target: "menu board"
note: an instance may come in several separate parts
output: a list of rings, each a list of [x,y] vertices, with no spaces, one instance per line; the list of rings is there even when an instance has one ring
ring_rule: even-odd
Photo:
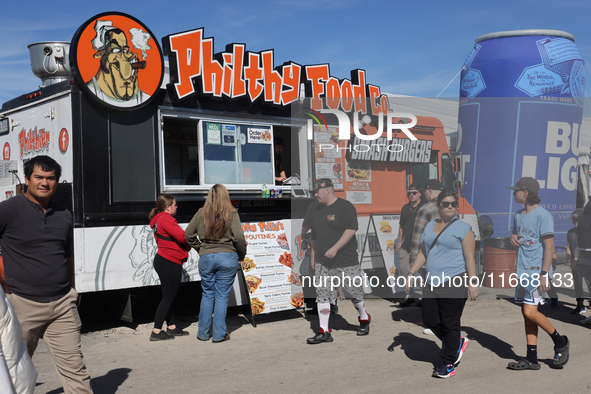
[[[284,221],[273,221],[269,222],[259,222],[243,223],[242,227],[247,243],[247,254],[243,262],[242,267],[250,299],[253,315],[264,314],[303,307],[304,301],[300,275],[295,271],[288,239],[288,224]]]
[[[385,267],[390,277],[388,285],[392,290],[394,294],[405,291],[403,290],[405,289],[397,285],[401,282],[395,280],[400,272],[395,263],[396,257],[395,253],[399,227],[400,215],[371,215],[369,220],[367,234],[369,234],[371,229],[375,232],[380,248]]]
[[[387,270],[390,275],[395,276],[396,270],[394,263],[395,258],[396,240],[397,242],[400,215],[372,215],[376,231],[376,235],[381,248]]]
[[[316,179],[327,178],[331,179],[336,190],[343,190],[343,144],[339,140],[339,132],[337,126],[320,127],[314,124],[314,130],[315,170]]]

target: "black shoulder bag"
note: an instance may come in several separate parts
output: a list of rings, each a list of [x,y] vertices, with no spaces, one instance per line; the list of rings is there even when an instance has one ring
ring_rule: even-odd
[[[456,218],[454,218],[448,222],[446,226],[441,230],[432,243],[429,249],[429,251],[427,251],[427,255],[429,253],[436,244],[436,243],[438,239],[445,230],[453,223],[459,219]]]

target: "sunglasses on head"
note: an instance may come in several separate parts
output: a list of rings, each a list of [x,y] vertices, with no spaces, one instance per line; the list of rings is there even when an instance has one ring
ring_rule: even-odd
[[[409,191],[411,192],[407,192],[407,196],[412,195],[416,195],[420,192],[416,191]]]
[[[457,208],[458,204],[458,202],[456,201],[450,202],[446,201],[442,201],[441,204],[442,207],[445,208],[449,207],[450,205],[454,208]]]

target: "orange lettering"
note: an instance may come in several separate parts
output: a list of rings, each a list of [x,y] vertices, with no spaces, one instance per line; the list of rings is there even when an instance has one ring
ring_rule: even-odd
[[[273,57],[273,50],[265,51],[261,53],[263,64],[263,69],[264,97],[264,101],[279,105],[281,102],[281,98],[282,80],[281,76],[277,71],[273,69],[274,62]]]
[[[358,112],[367,113],[367,107],[365,97],[366,97],[365,80],[365,70],[358,70],[351,71],[351,79],[353,83],[353,96],[355,100],[355,111]]]
[[[203,49],[203,73],[202,77],[203,87],[203,93],[212,94],[216,97],[221,97],[223,78],[223,68],[218,61],[213,58],[213,38],[203,39],[202,47]]]
[[[171,69],[176,69],[177,80],[174,84],[175,91],[179,99],[181,99],[195,92],[192,79],[201,75],[201,44],[203,29],[199,29],[193,31],[167,36],[170,47],[170,53],[166,53],[171,61]]]
[[[302,249],[302,238],[301,234],[297,236],[295,240],[298,247],[298,259],[302,259],[304,257],[304,253]]]
[[[322,100],[319,99],[319,97],[323,97],[325,92],[324,85],[323,81],[327,81],[329,77],[329,67],[328,63],[323,65],[307,66],[305,67],[306,77],[311,87],[311,97],[314,97],[310,103],[312,109],[322,109]]]
[[[379,99],[380,93],[380,88],[376,86],[372,85],[368,85],[369,95],[371,103],[372,110],[372,114],[375,115],[381,114],[383,113],[381,105],[377,103],[376,99]]]
[[[388,96],[382,95],[381,98],[381,104],[383,113],[386,114],[389,112],[389,101],[387,97]]]
[[[328,108],[331,109],[337,110],[339,107],[341,94],[340,89],[339,82],[335,77],[330,77],[326,86],[327,93],[326,94],[326,103]]]
[[[248,66],[244,67],[245,78],[248,82],[248,95],[252,103],[262,94],[263,89],[263,85],[259,82],[257,82],[263,78],[263,72],[260,66],[259,58],[260,60],[260,54],[248,52],[249,58]]]
[[[342,82],[341,89],[341,105],[342,109],[346,112],[350,112],[353,107],[353,90],[351,80],[346,79]]]
[[[289,104],[293,101],[297,100],[299,94],[299,90],[301,75],[301,66],[295,63],[291,63],[288,65],[284,65],[282,72],[284,88],[283,92],[281,93],[282,99],[282,104],[285,105]]]
[[[225,53],[221,56],[223,56],[224,63],[223,70],[223,88],[222,93],[227,96],[231,98],[232,78],[233,74],[232,67],[232,53]]]
[[[245,45],[241,44],[234,44],[225,48],[229,52],[231,46],[231,50],[233,54],[233,62],[232,85],[232,98],[235,98],[243,96],[246,94],[246,84],[242,75],[242,71],[244,63],[244,59]]]

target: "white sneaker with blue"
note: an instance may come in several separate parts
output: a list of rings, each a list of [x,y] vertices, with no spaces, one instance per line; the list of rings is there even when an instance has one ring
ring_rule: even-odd
[[[458,365],[468,345],[469,341],[469,339],[464,337],[461,337],[460,345],[457,354],[457,358],[453,365],[454,367]]]

